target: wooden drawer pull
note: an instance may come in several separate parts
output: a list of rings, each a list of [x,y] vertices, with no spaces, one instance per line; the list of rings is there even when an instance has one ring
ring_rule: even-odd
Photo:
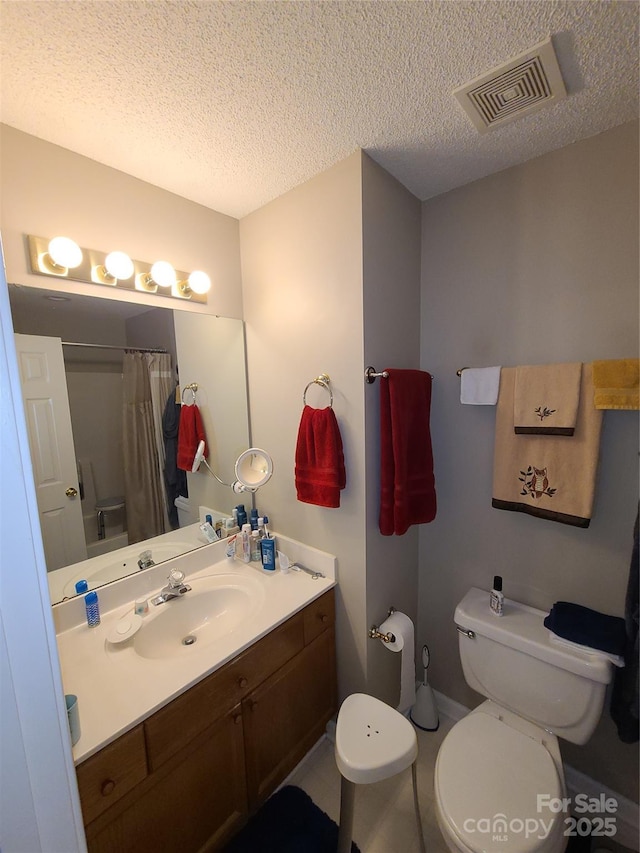
[[[235,725],[239,725],[242,721],[242,714],[240,713],[235,713],[232,718]]]
[[[238,680],[238,684],[241,689],[244,689],[248,684],[248,679],[245,677],[240,677]]]
[[[328,623],[329,621],[329,616],[326,614],[318,614],[318,617],[320,621],[324,624]]]
[[[108,796],[112,793],[115,788],[116,784],[114,780],[108,779],[102,783],[101,788],[101,792],[102,796]]]
[[[258,703],[256,700],[250,700],[249,706],[252,713],[253,712],[254,712],[257,707]]]

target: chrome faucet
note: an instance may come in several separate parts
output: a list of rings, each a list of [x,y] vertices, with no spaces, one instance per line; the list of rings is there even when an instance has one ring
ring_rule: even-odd
[[[153,559],[151,550],[147,550],[142,552],[139,556],[138,563],[139,570],[143,570],[155,565],[155,561]]]
[[[184,583],[185,576],[183,572],[178,570],[172,570],[168,578],[168,584],[160,591],[159,595],[151,599],[151,603],[156,606],[160,604],[165,603],[173,599],[178,598],[191,590],[190,586]]]

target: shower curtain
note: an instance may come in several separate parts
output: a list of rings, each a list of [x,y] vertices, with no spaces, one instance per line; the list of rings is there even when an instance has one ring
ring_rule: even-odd
[[[158,459],[159,476],[162,495],[162,500],[164,532],[173,529],[169,519],[167,490],[164,475],[166,456],[163,423],[164,412],[168,396],[174,392],[175,382],[172,374],[171,355],[162,353],[153,353],[150,360],[150,380],[154,427],[154,433]]]
[[[164,458],[161,418],[162,408],[171,389],[171,364],[170,355],[127,351],[123,360],[123,441],[125,472],[125,489],[129,542],[134,543],[159,535],[170,529],[167,520],[166,497],[162,474]],[[156,429],[156,408],[160,405],[159,433]]]

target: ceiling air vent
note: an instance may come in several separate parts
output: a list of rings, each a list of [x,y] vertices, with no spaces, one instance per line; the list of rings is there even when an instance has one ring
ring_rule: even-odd
[[[549,38],[504,64],[490,71],[467,84],[454,90],[453,94],[478,131],[483,134],[490,130],[538,110],[567,96],[564,84],[551,39]]]

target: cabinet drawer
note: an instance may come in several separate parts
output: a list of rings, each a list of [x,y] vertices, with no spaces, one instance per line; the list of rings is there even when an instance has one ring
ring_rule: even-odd
[[[77,776],[84,823],[88,824],[132,789],[147,776],[147,767],[143,726],[138,726],[78,766]]]
[[[306,607],[303,612],[304,622],[304,642],[306,646],[324,631],[334,626],[335,620],[335,600],[334,591],[332,588],[319,598]]]
[[[150,770],[154,771],[204,730],[303,648],[303,616],[300,612],[230,662],[160,710],[144,723],[147,743]]]

